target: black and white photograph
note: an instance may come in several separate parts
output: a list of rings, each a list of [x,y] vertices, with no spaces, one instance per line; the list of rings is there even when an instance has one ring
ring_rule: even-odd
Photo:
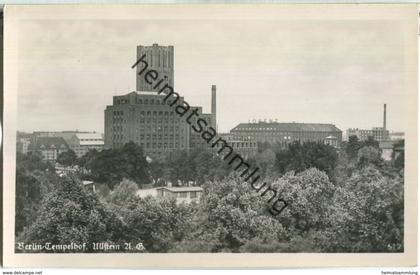
[[[262,265],[287,266],[282,257],[305,264],[299,255],[324,256],[308,262],[321,267],[330,255],[339,257],[333,265],[414,264],[416,255],[417,221],[417,61],[418,11],[416,5],[200,5],[109,5],[5,6],[5,136],[4,185],[4,197],[12,241],[5,241],[13,256],[70,257],[74,254],[128,257],[183,257],[183,266],[206,266],[204,258],[196,262],[185,255],[221,255],[233,265],[254,266]],[[360,256],[360,261],[347,262],[343,255]],[[208,265],[217,266],[217,260],[209,260]],[[138,265],[155,265],[139,260]]]

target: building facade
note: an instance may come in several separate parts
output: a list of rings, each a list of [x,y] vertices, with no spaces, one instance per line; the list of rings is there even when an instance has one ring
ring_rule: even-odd
[[[245,136],[229,134],[225,134],[219,134],[219,137],[224,139],[231,148],[238,154],[242,157],[244,158],[248,158],[256,155],[258,151],[258,145],[257,141],[251,138]],[[221,149],[224,144],[222,143],[218,143],[215,148],[217,150]]]
[[[16,143],[16,151],[19,152],[23,154],[27,154],[28,152],[29,147],[30,143],[30,139],[28,138],[19,138]]]
[[[347,129],[346,133],[347,139],[351,136],[357,136],[360,141],[364,141],[368,140],[369,137],[373,137],[373,139],[377,141],[381,141],[388,140],[389,138],[389,131],[384,129],[383,127],[373,127],[372,129],[368,130],[353,128]]]
[[[18,130],[16,137],[16,151],[21,153],[26,155],[29,149],[29,146],[31,142],[33,135],[33,134],[23,132],[19,132]]]
[[[273,144],[278,144],[285,147],[290,143],[296,141],[303,142],[307,141],[324,142],[327,138],[328,142],[333,139],[338,148],[341,144],[342,138],[342,131],[332,124],[297,123],[259,122],[257,123],[241,123],[231,130],[230,133],[234,135],[254,140],[262,143],[267,142]]]
[[[119,148],[131,141],[141,146],[146,154],[152,156],[159,156],[175,150],[189,149],[189,143],[190,131],[189,126],[185,120],[175,113],[174,108],[165,103],[163,95],[160,95],[155,92],[132,92],[122,96],[114,96],[113,101],[113,105],[107,106],[105,110],[105,148]],[[184,100],[181,96],[180,100]]]
[[[68,143],[71,149],[76,153],[77,157],[80,157],[84,155],[91,150],[102,151],[104,147],[104,141],[102,135],[98,133],[76,133],[71,137]]]
[[[65,152],[69,150],[69,146],[68,145],[62,137],[38,137],[35,142],[31,142],[31,143],[28,150],[31,152],[37,152],[41,153],[45,161],[56,161],[59,154]]]

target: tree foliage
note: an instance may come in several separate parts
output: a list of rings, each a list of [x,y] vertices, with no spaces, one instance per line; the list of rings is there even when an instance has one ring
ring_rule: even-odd
[[[194,181],[201,185],[207,181],[221,179],[228,175],[230,171],[230,167],[219,157],[208,150],[198,149],[189,152],[185,150],[176,151],[169,155],[162,164],[164,168],[163,171],[165,179],[175,183],[179,180],[182,182]]]
[[[234,173],[230,173],[230,167],[217,156],[206,150],[178,151],[167,157],[147,162],[139,146],[130,143],[119,149],[90,152],[76,161],[88,170],[96,182],[107,183],[98,185],[96,194],[84,188],[77,176],[59,178],[55,175],[53,167],[36,154],[17,155],[16,188],[16,234],[18,240],[38,243],[49,242],[56,243],[83,242],[142,243],[147,252],[256,252],[260,253],[279,252],[403,252],[404,212],[404,198],[403,151],[400,144],[394,148],[393,162],[383,161],[379,147],[372,139],[362,143],[353,136],[341,151],[321,143],[291,143],[286,150],[262,144],[257,156],[247,161],[261,168],[261,180],[287,202],[288,206],[276,217],[267,212],[271,205],[250,184]],[[153,178],[156,187],[169,180],[175,183],[192,181],[202,186],[204,190],[199,202],[189,204],[177,203],[176,198],[147,197],[139,198],[136,191],[145,183],[151,183]]]
[[[365,146],[360,149],[359,150],[357,156],[357,162],[359,166],[360,167],[364,167],[371,164],[373,165],[380,166],[383,161],[381,157],[381,153],[380,150],[374,147],[370,146]]]
[[[357,136],[353,135],[349,137],[349,142],[345,143],[344,144],[345,151],[350,160],[353,160],[357,159],[359,150],[363,147],[368,146],[366,147],[371,147],[375,148],[379,150],[379,142],[375,140],[372,136],[369,136],[367,140],[363,141],[360,141]]]
[[[128,237],[131,242],[142,242],[147,252],[167,252],[172,249],[175,243],[184,237],[185,228],[189,225],[190,219],[190,209],[184,205],[177,205],[175,199],[160,199],[149,196],[144,199],[140,199],[135,207],[134,204],[131,210],[126,212],[124,219],[127,226],[127,231]]]
[[[48,163],[43,161],[41,155],[34,153],[32,153],[25,155],[18,153],[16,161],[16,186],[15,201],[16,205],[15,210],[15,234],[17,235],[27,226],[35,220],[37,211],[39,210],[42,198],[48,194],[54,187],[53,186],[56,179],[54,172],[54,168]]]
[[[77,157],[76,153],[72,150],[70,148],[70,150],[60,153],[57,157],[57,162],[65,166],[72,166],[76,164],[77,162]]]
[[[313,167],[325,172],[330,176],[337,164],[338,156],[336,150],[332,147],[323,143],[309,142],[299,143],[301,142],[295,142],[288,145],[288,149],[283,150],[276,154],[276,167],[281,174],[291,171],[300,172]]]
[[[96,195],[85,190],[80,182],[74,179],[68,177],[61,179],[55,190],[50,193],[44,198],[37,217],[33,224],[25,230],[19,239],[26,243],[37,243],[41,244],[50,243],[55,244],[86,243],[90,244],[93,242],[113,242],[117,243],[124,238],[124,228],[122,223],[115,214],[110,211],[101,203]],[[93,251],[91,246],[88,246],[88,252]]]
[[[403,183],[401,178],[392,179],[385,177],[376,169],[372,167],[366,167],[352,176],[348,181],[345,186],[337,188],[332,201],[333,206],[329,212],[329,226],[325,231],[319,241],[319,245],[327,252],[403,252],[404,212]]]
[[[54,171],[54,167],[51,163],[44,161],[43,162],[43,158],[41,154],[36,152],[29,152],[28,154],[24,154],[17,152],[16,158],[16,162],[17,168],[22,168],[28,171]]]
[[[261,246],[277,243],[285,237],[285,232],[281,224],[266,212],[265,200],[250,187],[249,183],[244,182],[239,177],[231,175],[230,177],[222,181],[207,182],[204,186],[204,192],[196,214],[194,230],[190,231],[185,241],[178,244],[177,250],[183,251],[210,252],[239,252],[244,245],[250,240],[257,238]]]
[[[95,153],[86,157],[86,168],[91,171],[92,176],[95,181],[108,184],[112,188],[124,178],[125,178],[135,181],[138,185],[151,183],[151,179],[148,167],[148,164],[141,148],[133,142],[131,142],[124,145],[122,148],[105,150]]]
[[[108,202],[113,204],[117,206],[124,206],[136,201],[137,198],[136,193],[138,190],[138,186],[135,182],[125,179],[123,179],[121,183],[115,188],[110,193],[107,197]]]
[[[272,184],[276,188],[285,200],[291,202],[281,215],[281,221],[290,231],[307,232],[311,230],[323,230],[325,226],[331,204],[331,199],[335,191],[335,187],[330,181],[326,173],[315,168],[311,168],[300,173],[289,172]]]
[[[361,147],[361,143],[359,141],[358,137],[354,135],[352,135],[351,137],[350,135],[348,142],[346,143],[345,150],[349,159],[355,159],[357,156],[358,151]]]

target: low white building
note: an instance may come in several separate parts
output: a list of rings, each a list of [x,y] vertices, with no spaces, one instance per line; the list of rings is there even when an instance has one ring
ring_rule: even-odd
[[[395,141],[403,140],[405,139],[405,135],[404,132],[391,132],[389,135],[390,140]]]
[[[202,194],[203,190],[201,187],[168,187],[164,186],[166,187],[161,187],[145,189],[139,189],[136,193],[137,197],[144,198],[148,196],[164,198],[175,198],[177,203],[177,204],[184,203],[190,204],[193,201],[198,202]]]
[[[194,201],[198,202],[201,196],[202,196],[203,188],[199,187],[161,187],[157,188],[157,197],[171,197],[176,198],[177,203],[186,203],[188,204]]]

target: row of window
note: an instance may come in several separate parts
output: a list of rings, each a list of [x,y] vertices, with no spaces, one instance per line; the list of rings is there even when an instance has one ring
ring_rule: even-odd
[[[124,139],[124,135],[120,134],[114,134],[113,136],[113,140],[123,140]]]
[[[166,132],[170,131],[171,132],[179,132],[181,129],[181,132],[184,132],[184,128],[180,127],[176,125],[169,126],[167,125],[161,126],[153,125],[149,125],[145,126],[141,125],[137,127],[136,130],[142,132],[148,131],[159,132]]]
[[[200,192],[194,191],[189,191],[191,192],[183,192],[172,193],[172,196],[176,198],[186,198],[190,197],[189,198],[193,199],[198,197],[198,193]],[[189,197],[188,194],[188,193],[189,193]]]
[[[56,151],[48,150],[44,150],[46,151],[42,151],[42,154],[45,160],[54,160],[56,159],[58,154],[57,153]]]
[[[270,136],[275,137],[282,139],[289,140],[295,138],[295,139],[304,138],[309,138],[316,139],[323,138],[329,133],[322,133],[324,134],[318,133],[311,133],[313,132],[305,133],[298,133],[294,135],[291,133],[282,132],[280,133],[272,133],[274,132],[268,133],[255,133],[250,132],[252,133],[245,133],[251,138],[266,137]]]
[[[181,131],[182,135],[184,132],[184,130],[179,131],[178,127],[174,129],[173,126],[169,131],[168,127],[160,128],[161,127],[154,129],[156,128],[147,128],[141,127],[136,129],[136,133],[140,132],[143,133],[149,134],[154,133],[162,133],[166,137],[168,136],[168,132],[173,134],[174,133],[175,133],[177,137]],[[114,137],[119,135],[123,135],[123,131],[118,129],[114,129],[113,134]],[[140,137],[142,139],[144,138],[144,134],[141,134]],[[156,134],[152,135],[155,136],[156,136]],[[162,134],[158,135],[161,136],[161,135]]]
[[[154,119],[147,118],[149,119],[140,118],[138,121],[138,123],[142,124],[145,123],[174,123],[179,124],[180,122],[180,120],[174,120],[174,118],[168,119],[169,118],[161,119],[152,118]]]
[[[168,105],[172,103],[172,101],[167,101],[163,99],[162,100],[158,99],[137,99],[136,102],[136,104],[141,105],[163,105],[168,104]],[[117,99],[116,101],[116,105],[128,104],[130,100],[126,99]]]
[[[124,123],[127,121],[121,117],[114,117],[113,120],[114,123]]]
[[[152,135],[146,134],[148,135],[140,135],[140,137],[136,137],[137,141],[150,141],[158,139],[158,140],[162,140],[162,135]],[[175,136],[175,141],[179,140],[179,135],[163,135],[163,140],[173,140]],[[124,135],[113,135],[112,139],[115,141],[122,140],[124,139]],[[173,147],[172,143],[168,143],[170,144],[169,148],[171,148]],[[164,143],[164,147],[166,148],[167,147],[167,143]],[[175,143],[175,147],[178,147],[178,143]],[[159,145],[158,149],[159,148],[161,143],[158,143]],[[140,143],[143,145],[144,145],[144,143]],[[145,143],[148,144],[150,143]]]
[[[127,99],[117,99],[116,102],[116,104],[128,104],[129,102],[129,100]]]
[[[42,149],[51,149],[53,150],[58,148],[53,144],[50,145],[49,148],[43,144],[40,144],[42,145],[38,148]],[[63,144],[62,144],[58,147],[61,149],[66,149],[67,147]]]
[[[257,147],[257,143],[255,142],[249,142],[251,143],[245,142],[241,142],[243,143],[229,143],[227,144],[233,148],[250,148]],[[224,145],[224,143],[220,142],[218,142],[216,146],[217,147],[223,147]]]
[[[146,61],[153,67],[171,67],[171,56],[170,52],[162,51],[148,51],[150,52],[146,52]]]
[[[270,131],[279,132],[283,132],[288,133],[284,131],[284,130],[276,128],[268,127],[264,127],[250,128],[242,127],[240,128],[232,130],[237,132],[246,131]],[[314,134],[322,133],[320,134],[326,133],[331,131],[305,131],[301,130],[303,131],[293,131],[296,133],[316,133]]]
[[[148,105],[165,105],[166,101],[165,100],[153,99],[137,99],[136,102],[137,104]]]
[[[120,110],[114,110],[113,113],[114,116],[123,116],[124,115],[124,111]]]
[[[119,132],[123,131],[123,127],[120,125],[115,125],[117,126],[113,126],[113,131],[115,132]]]
[[[145,111],[141,111],[140,114],[142,116],[147,115],[151,115],[155,116],[157,115],[162,116],[162,115],[166,116],[171,115],[169,116],[173,116],[176,114],[172,111]]]
[[[166,135],[160,135],[152,134],[154,135],[149,134],[143,135],[145,134],[141,134],[141,135],[137,137],[137,140],[151,139],[149,138],[161,140],[163,136],[163,139],[174,139],[175,136],[175,139],[179,139],[179,134],[173,135],[174,134],[169,135],[165,134]]]
[[[73,147],[72,149],[90,150],[93,149],[102,149],[103,147],[103,145],[82,145],[78,147]]]

